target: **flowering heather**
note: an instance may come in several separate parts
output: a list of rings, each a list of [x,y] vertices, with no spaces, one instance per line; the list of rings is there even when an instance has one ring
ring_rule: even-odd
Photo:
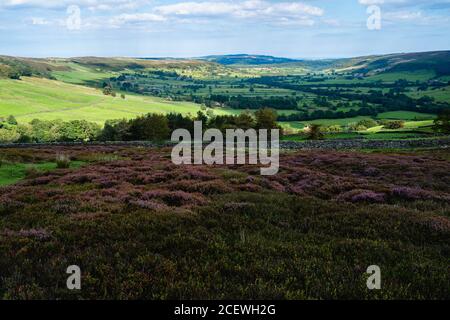
[[[439,197],[433,195],[433,193],[419,188],[401,187],[396,187],[392,188],[391,193],[393,196],[408,200],[418,200],[425,199],[423,200],[437,198]]]
[[[2,149],[2,156],[9,161],[36,162],[54,161],[55,154],[65,154],[74,161],[86,161],[81,168],[58,169],[26,178],[14,185],[0,188],[0,274],[0,296],[21,299],[218,299],[231,297],[235,299],[415,299],[448,299],[450,236],[450,157],[447,151],[429,151],[394,154],[326,151],[292,152],[280,155],[280,173],[274,176],[261,176],[259,167],[250,165],[176,166],[170,162],[170,149],[154,149],[105,146],[87,147],[80,146],[27,149]],[[83,280],[83,290],[74,294],[59,285],[68,265],[81,263],[86,276]],[[378,263],[384,271],[382,293],[367,290],[364,277],[367,266]],[[218,284],[223,289],[220,295],[215,288]]]
[[[154,201],[144,200],[132,200],[134,201],[130,201],[129,204],[138,208],[146,209],[150,210],[159,211],[163,211],[168,209],[168,206],[162,203]]]
[[[386,199],[386,195],[382,193],[377,193],[370,190],[364,190],[356,189],[342,194],[338,196],[338,200],[340,200],[352,202],[356,203],[357,202],[380,203],[384,203]]]
[[[158,189],[146,192],[142,195],[142,199],[146,200],[151,199],[159,199],[165,202],[167,205],[172,206],[196,205],[205,203],[205,199],[200,195],[189,193],[182,191],[170,191]]]
[[[14,231],[7,229],[0,233],[0,236],[9,237],[17,237],[34,238],[40,240],[46,240],[50,238],[51,237],[51,233],[44,229],[32,229],[26,230]]]

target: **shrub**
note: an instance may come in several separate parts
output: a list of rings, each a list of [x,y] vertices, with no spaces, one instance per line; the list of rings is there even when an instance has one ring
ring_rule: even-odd
[[[375,120],[371,119],[363,119],[356,124],[359,126],[361,126],[366,128],[370,128],[378,126],[378,124]]]
[[[57,154],[56,156],[56,160],[57,168],[60,169],[66,169],[70,167],[70,163],[71,163],[70,159],[67,155],[61,154]]]
[[[338,133],[343,131],[343,130],[342,126],[338,125],[333,125],[328,127],[327,126],[327,131],[333,133]]]
[[[11,116],[8,116],[7,121],[8,124],[16,126],[14,125],[18,125],[18,123],[16,119],[13,115],[9,115]]]
[[[400,129],[404,127],[404,121],[398,120],[394,121],[390,121],[384,125],[384,128],[387,129],[393,130]]]
[[[40,173],[40,171],[34,166],[29,166],[31,167],[27,167],[25,171],[25,174],[27,178],[33,178],[37,177]]]
[[[438,132],[449,133],[450,133],[450,110],[446,110],[438,115],[439,116],[435,119],[433,129]]]
[[[6,129],[0,128],[0,142],[3,143],[12,143],[18,141],[20,137],[20,135],[14,127],[10,129]]]
[[[324,136],[322,130],[322,126],[318,124],[312,124],[305,129],[305,134],[306,132],[307,139],[312,140],[319,140],[324,138]]]

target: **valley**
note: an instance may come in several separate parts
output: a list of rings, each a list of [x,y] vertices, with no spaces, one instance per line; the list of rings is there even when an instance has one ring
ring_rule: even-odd
[[[385,130],[383,122],[394,120],[407,121],[398,133],[401,139],[407,130],[424,135],[431,133],[430,128],[437,114],[449,108],[450,95],[449,74],[444,66],[450,62],[450,52],[432,52],[430,53],[378,56],[334,60],[312,61],[294,60],[265,56],[236,55],[228,56],[214,56],[192,59],[153,59],[107,58],[39,59],[0,57],[0,69],[4,77],[0,81],[0,117],[14,116],[19,123],[26,124],[35,119],[52,121],[57,120],[67,121],[84,120],[103,126],[106,120],[130,119],[149,113],[178,113],[194,117],[200,111],[209,118],[226,115],[235,115],[268,107],[276,111],[279,123],[288,135],[300,133],[311,124],[321,125],[332,138],[351,133],[366,136],[389,132],[393,137],[393,130]],[[372,119],[378,122],[370,128],[359,125],[360,120]],[[105,94],[106,87],[112,94]]]

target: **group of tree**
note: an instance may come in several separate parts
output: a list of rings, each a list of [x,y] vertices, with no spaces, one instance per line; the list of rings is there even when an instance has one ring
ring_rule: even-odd
[[[450,110],[445,110],[444,112],[440,113],[434,122],[434,127],[433,125],[434,130],[441,133],[450,134]]]
[[[226,95],[212,94],[205,97],[197,96],[193,98],[195,102],[204,104],[208,106],[213,106],[216,104],[226,107],[236,109],[248,109],[255,110],[265,108],[269,108],[277,110],[285,109],[292,110],[296,110],[298,106],[298,98],[289,96],[274,96],[262,97],[254,96],[232,95]]]
[[[56,120],[48,121],[35,119],[29,123],[23,124],[17,122],[14,117],[10,116],[5,120],[0,119],[0,142],[5,143],[17,143],[68,142],[82,142],[95,140],[101,132],[101,127],[97,124],[83,120],[75,120],[65,122],[61,120]]]
[[[107,121],[98,139],[104,141],[162,141],[170,139],[171,133],[177,129],[185,129],[193,133],[195,121],[201,121],[203,126],[203,130],[214,128],[223,131],[230,129],[281,129],[277,123],[277,115],[274,110],[267,108],[263,108],[254,113],[244,112],[238,115],[209,115],[201,111],[194,116],[171,113],[166,115],[160,114],[149,114],[133,119],[128,120],[124,119]]]
[[[103,94],[105,95],[109,95],[113,97],[116,97],[117,95],[113,88],[111,84],[105,83],[104,82],[102,86],[103,88]],[[119,96],[123,99],[125,99],[125,95],[123,93]]]

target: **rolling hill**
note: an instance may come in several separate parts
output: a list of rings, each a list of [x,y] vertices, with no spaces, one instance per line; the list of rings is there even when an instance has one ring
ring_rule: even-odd
[[[194,114],[200,110],[200,106],[194,103],[169,101],[161,98],[135,95],[127,95],[125,100],[118,97],[105,96],[100,90],[84,86],[68,84],[58,81],[33,77],[23,77],[22,80],[0,79],[0,117],[15,116],[19,122],[24,123],[37,118],[44,120],[73,120],[82,119],[103,124],[105,120],[112,119],[132,118],[142,114],[157,112],[165,113],[174,112],[186,114],[190,113]]]
[[[60,77],[64,81],[64,75],[76,72],[92,73],[86,76],[88,81],[91,76],[95,79],[111,77],[117,72],[148,70],[166,70],[204,78],[214,74],[221,75],[236,76],[236,67],[247,66],[251,67],[282,68],[302,68],[307,72],[328,72],[332,71],[357,74],[364,76],[388,75],[401,73],[412,74],[416,73],[426,74],[425,79],[444,77],[450,77],[450,51],[435,51],[437,52],[405,53],[356,57],[352,58],[311,60],[298,60],[286,58],[261,55],[251,55],[245,54],[208,56],[190,59],[161,58],[116,58],[84,57],[64,59],[51,58],[47,59],[40,59],[0,56],[0,77],[15,78],[22,76],[38,76],[52,79]]]
[[[213,95],[238,96],[242,99],[252,97],[268,99],[274,96],[285,96],[297,101],[299,106],[307,105],[320,109],[314,102],[316,95],[301,91],[297,92],[259,85],[253,87],[247,82],[248,78],[259,78],[272,69],[275,76],[294,74],[300,70],[305,73],[320,71],[324,73],[332,70],[344,76],[330,75],[329,84],[344,85],[348,74],[356,74],[361,76],[350,79],[347,84],[357,85],[359,83],[393,82],[399,79],[407,79],[411,81],[426,81],[432,79],[444,81],[443,88],[427,87],[423,91],[411,90],[406,94],[417,99],[426,94],[443,103],[448,102],[448,87],[445,82],[450,80],[450,51],[398,54],[327,60],[296,60],[266,56],[238,55],[204,57],[202,61],[198,59],[104,58],[99,57],[57,58],[40,59],[0,56],[0,117],[14,115],[21,122],[27,122],[35,118],[68,120],[83,119],[99,123],[109,119],[130,118],[146,113],[155,112],[173,112],[194,114],[202,108],[201,103],[206,104],[203,99]],[[104,95],[100,89],[103,83],[117,83],[115,90],[126,93],[126,99]],[[244,108],[220,105],[214,102],[209,106],[216,106],[214,114],[235,114],[246,110]],[[130,86],[137,86],[139,90],[134,91],[123,89],[125,83]],[[287,110],[280,108],[286,114],[297,112],[295,108]],[[357,88],[354,90],[364,90],[369,88]],[[333,101],[334,104],[347,101]],[[360,80],[364,75],[367,80]],[[164,95],[157,93],[164,90]],[[128,78],[122,75],[128,73]],[[290,81],[288,76],[286,83]]]
[[[234,54],[236,55],[220,55],[206,56],[197,59],[201,60],[218,63],[224,65],[264,65],[277,64],[288,63],[299,62],[300,60],[278,57],[263,55]]]
[[[410,53],[400,54],[396,54],[374,57],[365,61],[359,61],[357,71],[366,75],[401,72],[413,72],[424,71],[433,72],[436,77],[450,76],[450,51],[440,51],[436,52]]]

